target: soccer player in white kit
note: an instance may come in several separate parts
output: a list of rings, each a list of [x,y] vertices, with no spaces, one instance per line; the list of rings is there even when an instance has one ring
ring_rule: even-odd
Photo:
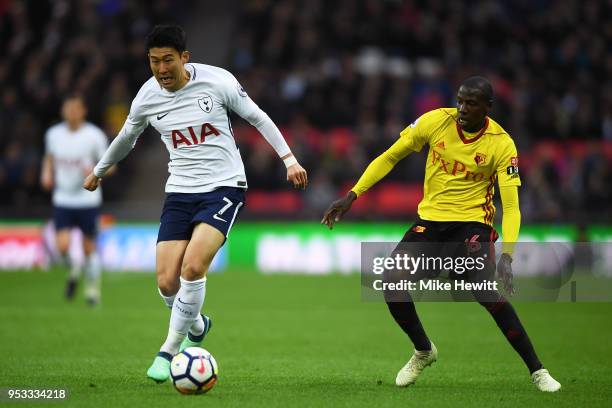
[[[209,65],[190,63],[184,31],[176,25],[162,25],[154,28],[147,38],[146,45],[150,67],[154,75],[141,88],[132,103],[129,115],[123,127],[93,171],[85,180],[83,188],[94,191],[108,168],[126,156],[144,129],[150,124],[159,132],[170,156],[168,168],[170,174],[165,187],[166,197],[162,214],[156,249],[156,265],[159,293],[171,311],[168,335],[147,372],[148,377],[158,382],[166,381],[169,376],[170,361],[175,354],[186,347],[199,346],[211,326],[211,319],[199,313],[204,303],[207,271],[215,254],[224,243],[235,220],[244,204],[244,195],[247,185],[243,162],[235,142],[228,112],[233,111],[257,128],[287,166],[287,180],[299,189],[307,186],[307,174],[297,161],[275,124],[250,98],[232,74],[223,69]]]
[[[101,158],[108,146],[108,140],[103,131],[91,123],[85,121],[87,111],[82,96],[72,95],[65,99],[62,106],[63,122],[55,125],[48,129],[45,138],[46,149],[41,172],[41,185],[47,191],[53,190],[52,201],[54,208],[53,218],[56,234],[56,243],[57,249],[65,264],[70,264],[69,251],[72,227],[78,227],[83,233],[83,250],[85,257],[85,298],[90,305],[98,304],[100,300],[101,268],[96,248],[97,222],[103,195],[100,190],[91,192],[81,189],[83,177],[89,174],[97,161]],[[65,290],[66,297],[70,300],[74,297],[78,280],[81,273],[81,265],[73,262]]]

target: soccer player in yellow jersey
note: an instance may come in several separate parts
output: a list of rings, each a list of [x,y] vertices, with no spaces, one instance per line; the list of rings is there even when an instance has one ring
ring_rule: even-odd
[[[344,198],[334,201],[327,210],[321,222],[331,229],[350,208],[352,203],[386,175],[401,160],[413,152],[419,152],[425,145],[429,145],[424,184],[424,196],[418,207],[418,219],[403,237],[402,243],[466,242],[475,244],[477,248],[488,248],[498,237],[492,226],[495,208],[492,202],[495,180],[498,184],[503,208],[502,231],[505,243],[496,269],[507,293],[513,294],[511,261],[513,246],[518,237],[520,222],[518,188],[521,184],[518,168],[518,156],[513,140],[501,126],[488,116],[493,100],[493,89],[487,78],[475,76],[464,80],[458,91],[456,108],[437,109],[424,114],[400,133],[400,137],[388,150],[372,161],[356,184]],[[491,315],[504,335],[526,364],[537,387],[540,391],[555,392],[562,387],[543,367],[513,307],[497,290],[473,292],[476,299]],[[385,296],[388,307],[396,322],[413,342],[416,351],[408,362],[399,372],[395,380],[398,387],[413,384],[423,369],[437,360],[437,349],[425,333],[409,293],[405,292],[408,301],[400,302]],[[494,258],[489,269],[495,271]]]

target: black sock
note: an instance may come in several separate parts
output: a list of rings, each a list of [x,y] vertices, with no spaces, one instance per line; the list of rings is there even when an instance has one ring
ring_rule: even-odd
[[[420,351],[431,350],[431,344],[423,328],[415,308],[414,304],[411,300],[410,302],[387,302],[388,308],[396,322],[410,338],[414,345],[415,349]]]
[[[511,304],[502,298],[502,300],[494,303],[479,303],[487,309],[508,341],[521,357],[531,373],[542,368],[542,365],[538,358],[531,342],[514,309]]]

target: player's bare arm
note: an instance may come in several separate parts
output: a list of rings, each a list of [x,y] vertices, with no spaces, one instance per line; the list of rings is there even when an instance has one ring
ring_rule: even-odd
[[[95,176],[92,169],[86,177],[84,181],[82,186],[87,190],[91,191],[95,191],[101,182],[102,178]],[[117,170],[117,165],[113,165],[105,172],[105,177],[113,175]]]
[[[513,276],[511,262],[512,264],[512,256],[506,253],[502,253],[498,262],[497,267],[497,272],[507,295],[511,296],[514,295],[515,291],[513,283]]]
[[[285,163],[287,167],[287,180],[293,184],[295,188],[305,189],[308,183],[307,173],[305,169],[298,163],[296,157],[291,153],[290,153],[282,157],[282,159]]]
[[[508,296],[512,296],[515,292],[513,283],[512,262],[512,253],[519,234],[521,217],[519,205],[518,190],[516,186],[500,186],[500,195],[503,209],[502,224],[502,232],[504,240],[502,251],[503,252],[497,265],[497,273],[502,283],[504,290]]]
[[[42,165],[41,176],[41,184],[42,188],[46,191],[52,191],[54,183],[53,176],[53,157],[48,154],[44,156]]]
[[[370,163],[354,187],[342,198],[333,202],[325,213],[320,223],[326,225],[333,230],[333,224],[341,220],[342,216],[350,209],[352,202],[387,175],[399,161],[406,157],[412,152],[400,138],[393,145]]]
[[[344,214],[349,211],[351,207],[353,202],[357,199],[357,195],[353,191],[349,191],[344,197],[335,201],[329,206],[324,215],[320,224],[327,225],[329,229],[333,229],[334,222],[339,222]]]
[[[91,172],[85,179],[82,187],[89,191],[95,191],[98,187],[100,185],[101,179]]]

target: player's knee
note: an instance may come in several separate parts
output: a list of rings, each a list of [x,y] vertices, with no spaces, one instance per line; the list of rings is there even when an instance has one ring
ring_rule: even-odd
[[[184,262],[181,269],[181,274],[182,278],[191,281],[197,280],[203,278],[206,274],[207,269],[202,265],[191,262]]]
[[[176,279],[168,275],[158,275],[157,281],[160,292],[165,296],[171,296],[175,295],[178,291],[180,287],[180,282],[177,276]]]
[[[68,255],[69,249],[69,241],[58,241],[56,246],[58,251],[61,255]]]
[[[96,245],[94,240],[90,239],[86,241],[84,241],[83,249],[86,256],[88,256],[96,252]]]

